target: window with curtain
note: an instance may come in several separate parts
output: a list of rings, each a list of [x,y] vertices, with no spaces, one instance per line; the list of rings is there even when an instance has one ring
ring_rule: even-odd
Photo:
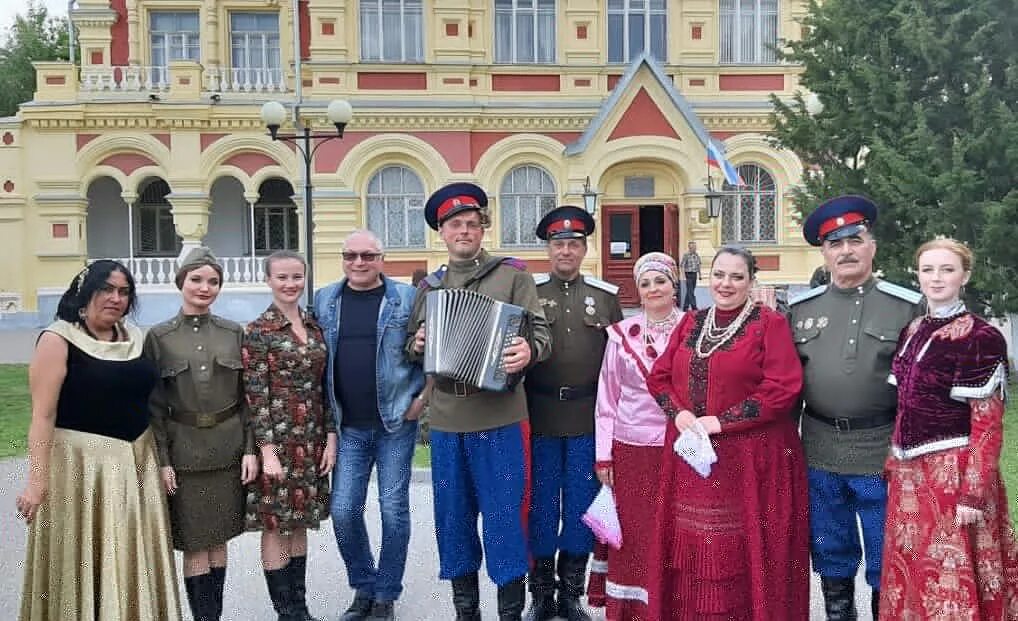
[[[720,0],[720,55],[721,63],[736,64],[777,64],[778,26],[778,0]]]
[[[556,0],[495,0],[495,63],[554,63],[556,34],[555,29]]]
[[[266,256],[278,250],[299,250],[299,227],[297,209],[292,197],[293,189],[290,183],[282,179],[267,179],[259,189],[259,198],[253,208],[255,250],[257,255]]]
[[[724,242],[776,242],[777,220],[777,194],[773,176],[756,164],[745,164],[738,167],[739,173],[746,185],[738,187],[724,183],[722,191],[724,195],[722,207],[722,237]]]
[[[231,57],[234,83],[250,88],[265,85],[275,85],[281,83],[279,17],[277,13],[238,13],[231,13]]]
[[[154,179],[143,188],[135,208],[134,227],[134,255],[145,257],[176,256],[181,250],[181,238],[177,235],[172,214],[172,207],[166,197],[171,191],[168,185],[163,179]]]
[[[665,62],[667,54],[666,29],[667,16],[665,0],[608,0],[608,20],[607,24],[608,44],[608,63],[629,63],[646,51],[660,62]]]
[[[501,218],[501,246],[506,247],[518,247],[539,246],[542,242],[536,237],[536,227],[541,218],[556,207],[557,197],[555,185],[550,174],[542,168],[534,165],[524,165],[512,169],[506,176],[502,184],[498,198]]]
[[[179,60],[200,61],[200,40],[199,15],[197,11],[189,12],[174,12],[154,11],[149,14],[151,64],[153,68],[151,77],[153,84],[164,85],[169,83],[168,66],[170,61]]]
[[[425,196],[423,184],[415,172],[406,166],[395,165],[384,167],[374,174],[368,183],[367,196],[367,206],[368,228],[380,238],[386,248],[408,249],[425,247],[425,227],[424,208]]]
[[[360,0],[360,30],[361,60],[399,63],[423,62],[423,33],[422,0]]]

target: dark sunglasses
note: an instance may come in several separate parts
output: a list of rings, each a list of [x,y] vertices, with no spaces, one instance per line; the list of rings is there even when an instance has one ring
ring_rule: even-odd
[[[343,252],[342,257],[344,261],[353,262],[359,257],[363,262],[374,262],[384,255],[380,253],[374,252]]]

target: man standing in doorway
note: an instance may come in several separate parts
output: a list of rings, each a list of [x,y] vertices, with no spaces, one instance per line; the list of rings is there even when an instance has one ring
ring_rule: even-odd
[[[683,272],[685,277],[685,294],[681,306],[683,311],[691,309],[697,311],[696,290],[696,285],[701,267],[701,259],[697,252],[696,241],[688,241],[688,251],[682,255],[680,263],[680,268]]]
[[[395,603],[401,593],[410,535],[409,492],[411,465],[416,439],[417,421],[424,408],[422,393],[425,384],[420,364],[408,361],[403,354],[407,324],[415,293],[412,287],[383,276],[383,244],[373,232],[362,230],[350,234],[344,242],[342,256],[345,278],[322,289],[315,298],[315,309],[323,327],[329,354],[326,378],[327,399],[341,433],[333,479],[331,511],[335,536],[355,597],[340,621],[393,621]],[[370,548],[364,517],[367,490],[372,469],[377,468],[382,540],[377,567]]]
[[[887,381],[900,332],[916,314],[920,294],[873,277],[872,270],[877,244],[869,228],[878,216],[876,204],[861,196],[840,196],[821,205],[804,221],[803,235],[812,246],[820,246],[832,283],[811,289],[790,300],[790,322],[804,372],[802,437],[809,468],[810,521],[813,569],[820,574],[828,621],[856,621],[854,590],[855,576],[865,549],[866,579],[872,590],[872,614],[877,619],[887,490],[881,474],[889,449],[897,405],[896,390]],[[857,515],[862,525],[862,546],[858,536]]]
[[[529,533],[532,566],[528,581],[533,600],[526,621],[545,621],[557,616],[570,621],[591,621],[579,600],[584,591],[586,566],[593,544],[593,533],[580,519],[595,497],[598,487],[594,472],[594,413],[598,376],[607,340],[606,327],[623,319],[615,285],[579,273],[587,248],[587,237],[594,232],[594,219],[583,209],[565,205],[549,212],[539,223],[535,234],[546,242],[552,273],[535,275],[539,299],[551,329],[553,348],[551,357],[531,368],[525,385],[531,425],[532,493]],[[555,604],[557,552],[558,600]]]
[[[482,556],[481,539],[478,535],[478,515],[483,516],[483,550],[488,574],[498,587],[498,617],[500,621],[520,621],[523,612],[528,561],[522,514],[527,463],[525,456],[527,405],[523,389],[518,385],[505,392],[487,391],[466,383],[436,376],[429,406],[433,491],[441,579],[451,580],[457,621],[480,620],[478,573]],[[491,256],[481,248],[487,217],[487,197],[482,189],[471,183],[455,183],[439,189],[426,201],[425,218],[431,228],[438,231],[448,250],[448,264],[421,282],[411,315],[406,343],[407,356],[415,362],[423,357],[426,342],[424,325],[427,291],[440,288],[463,288],[522,307],[529,312],[531,338],[516,337],[503,356],[503,369],[510,374],[523,372],[532,364],[546,359],[550,352],[550,334],[532,277],[519,260]]]

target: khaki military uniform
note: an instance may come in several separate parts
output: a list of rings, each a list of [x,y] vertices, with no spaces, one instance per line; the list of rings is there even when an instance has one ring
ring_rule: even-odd
[[[238,324],[211,314],[191,316],[180,313],[176,317],[152,327],[146,337],[144,351],[159,367],[161,377],[150,399],[151,423],[156,439],[160,465],[174,467],[179,490],[170,498],[171,521],[175,548],[187,551],[201,550],[223,543],[243,531],[244,494],[240,478],[241,457],[245,454],[254,454],[254,442],[247,421],[242,377],[241,342],[243,331]]]

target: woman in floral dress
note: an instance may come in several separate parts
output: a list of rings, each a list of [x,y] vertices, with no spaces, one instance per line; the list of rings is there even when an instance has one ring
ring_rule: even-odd
[[[898,385],[898,412],[887,465],[888,499],[879,612],[881,620],[1012,621],[1018,618],[1018,553],[999,462],[1003,438],[1004,395],[1008,362],[1005,339],[994,326],[967,310],[959,296],[972,271],[972,251],[956,240],[939,238],[920,246],[916,259],[920,287],[927,300],[927,315],[914,320],[902,333],[888,382]]]
[[[273,295],[273,304],[246,327],[242,349],[246,395],[250,408],[255,442],[260,452],[262,465],[260,477],[247,490],[246,529],[262,531],[262,564],[270,596],[281,621],[314,621],[307,609],[305,598],[307,541],[306,528],[318,528],[319,522],[329,516],[329,474],[335,462],[336,435],[334,422],[323,408],[322,378],[326,363],[326,350],[321,329],[313,317],[297,306],[305,285],[306,263],[300,254],[280,250],[265,259],[266,278]]]

